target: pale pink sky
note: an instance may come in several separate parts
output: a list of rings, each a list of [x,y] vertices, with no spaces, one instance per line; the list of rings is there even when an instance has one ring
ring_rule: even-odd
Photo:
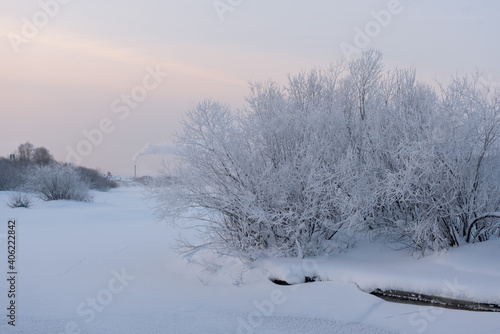
[[[65,161],[69,150],[85,152],[86,156],[80,155],[82,165],[99,168],[116,174],[129,175],[133,174],[133,156],[147,144],[168,143],[184,112],[195,106],[201,99],[212,98],[228,103],[236,108],[243,106],[248,81],[272,79],[284,83],[288,74],[316,66],[326,66],[342,57],[341,43],[355,46],[356,29],[364,30],[373,27],[367,46],[384,51],[386,68],[415,66],[421,80],[430,82],[435,78],[445,83],[452,75],[470,73],[477,68],[485,73],[485,80],[496,84],[500,81],[499,46],[498,42],[500,2],[493,0],[473,1],[379,0],[315,0],[309,1],[287,0],[192,0],[188,1],[160,0],[140,1],[24,0],[20,2],[3,2],[0,6],[0,92],[1,109],[0,155],[5,156],[14,151],[20,143],[28,141],[48,148],[58,160]],[[161,158],[143,156],[138,161],[138,171],[143,174],[159,171]],[[223,6],[217,12],[213,3]],[[390,19],[382,15],[391,12]]]

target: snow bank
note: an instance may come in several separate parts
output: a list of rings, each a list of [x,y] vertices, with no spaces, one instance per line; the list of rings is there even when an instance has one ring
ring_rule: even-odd
[[[317,278],[317,280],[353,283],[366,292],[370,292],[378,288],[384,290],[390,289],[401,290],[466,300],[500,304],[500,239],[496,238],[487,242],[467,245],[444,252],[438,252],[420,259],[414,259],[404,250],[395,251],[383,245],[375,243],[361,243],[346,254],[333,255],[329,257],[304,259],[271,259],[262,261],[262,265],[267,269],[269,278],[283,280],[293,284],[304,282],[304,277]]]

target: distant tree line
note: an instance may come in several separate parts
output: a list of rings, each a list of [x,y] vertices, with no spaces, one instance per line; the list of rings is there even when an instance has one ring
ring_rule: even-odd
[[[9,158],[0,158],[0,191],[15,191],[19,193],[28,193],[33,194],[46,201],[64,199],[82,201],[90,201],[92,198],[90,194],[90,190],[106,191],[110,189],[118,186],[116,182],[110,179],[109,174],[106,177],[97,170],[65,163],[57,162],[46,147],[36,147],[29,142],[20,145],[15,153],[10,155]],[[12,202],[23,202],[19,199],[26,198],[18,194],[14,196]]]

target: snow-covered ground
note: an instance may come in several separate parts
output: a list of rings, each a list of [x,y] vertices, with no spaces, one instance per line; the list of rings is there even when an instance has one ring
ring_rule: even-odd
[[[393,251],[379,244],[360,243],[346,254],[337,254],[327,258],[302,260],[286,259],[261,260],[251,266],[245,266],[237,259],[221,257],[201,252],[189,260],[178,256],[172,248],[180,230],[155,221],[148,203],[143,199],[141,187],[123,187],[106,193],[96,193],[95,203],[55,202],[39,202],[29,209],[10,209],[5,204],[9,193],[0,192],[0,257],[4,278],[7,272],[7,249],[6,240],[8,219],[17,219],[18,277],[16,303],[16,327],[7,325],[7,280],[2,278],[0,286],[0,333],[97,333],[408,333],[500,333],[500,313],[470,312],[390,303],[363,292],[378,288],[400,288],[452,297],[500,303],[500,240],[455,249],[418,260],[410,257],[407,251]],[[300,281],[303,275],[318,276],[323,282],[279,287],[269,281],[269,277]]]

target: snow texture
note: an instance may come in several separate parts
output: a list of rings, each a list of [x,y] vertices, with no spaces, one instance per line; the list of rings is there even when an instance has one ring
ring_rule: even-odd
[[[277,259],[244,264],[237,259],[203,250],[188,258],[179,257],[172,248],[180,231],[188,238],[195,238],[192,230],[182,231],[170,225],[156,222],[140,187],[123,187],[104,193],[96,193],[93,204],[67,201],[37,202],[29,209],[11,209],[5,204],[10,192],[0,192],[0,244],[6,268],[6,222],[14,217],[18,224],[18,265],[19,277],[16,327],[8,326],[5,315],[1,316],[0,333],[60,334],[71,333],[343,333],[500,333],[499,314],[458,311],[390,303],[361,291],[379,287],[409,288],[434,293],[450,294],[446,282],[457,283],[458,296],[495,301],[500,300],[500,265],[499,259],[500,243],[498,239],[436,254],[417,260],[404,251],[394,251],[377,244],[360,243],[346,253],[319,259]],[[291,286],[278,286],[269,281],[269,276],[289,278],[295,276],[314,275],[329,281]],[[5,313],[7,284],[3,278],[0,284],[0,304]]]

